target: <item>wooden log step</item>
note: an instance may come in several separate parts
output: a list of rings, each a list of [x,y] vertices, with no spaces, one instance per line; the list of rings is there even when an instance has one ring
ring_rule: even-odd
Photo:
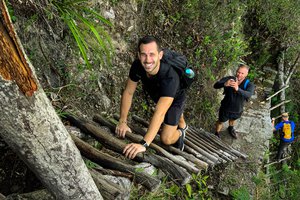
[[[165,156],[166,156],[174,162],[173,166],[175,166],[175,169],[179,170],[179,173],[182,173],[179,167],[175,163],[179,163],[188,170],[194,173],[198,173],[199,171],[200,170],[196,168],[191,165],[180,160],[173,155],[169,153],[157,145],[153,144],[150,144],[150,148],[152,148],[158,151]],[[115,131],[116,125],[110,122],[103,117],[99,115],[94,115],[93,120],[99,123],[104,126],[108,127],[111,131]],[[150,163],[160,168],[161,167],[167,167],[162,164],[168,164],[166,163],[160,163],[151,158],[153,157],[157,159],[161,159],[163,158],[159,158],[157,155],[151,154],[147,154],[148,151],[144,154],[143,161],[151,161]],[[142,138],[142,136],[136,135],[132,133],[128,132],[127,131],[126,136],[134,142],[139,142]],[[172,178],[179,179],[176,176]],[[168,171],[169,175],[172,171]],[[177,171],[175,174],[179,175],[178,174]],[[190,176],[191,175],[187,176],[190,177]],[[124,149],[123,147],[122,150]]]
[[[205,171],[208,167],[208,163],[205,162],[195,157],[195,156],[184,151],[182,151],[175,147],[171,145],[165,145],[160,142],[158,136],[150,145],[150,147],[156,150],[161,153],[161,154],[165,154],[162,152],[159,151],[161,151],[159,147],[160,147],[169,152],[174,153],[183,157],[187,160],[191,161],[193,163],[201,169],[205,169]],[[137,133],[140,135],[145,135],[146,131],[145,130],[133,125],[129,124],[128,124],[132,131]],[[174,155],[170,156],[164,155],[168,158],[174,162],[185,168],[185,164],[182,165],[182,163],[178,163],[175,161],[173,159]],[[188,170],[193,173],[199,173],[194,170],[192,170]],[[136,138],[132,138],[132,141],[138,142]],[[129,133],[131,135],[127,135],[130,137],[134,137]]]
[[[135,167],[125,163],[121,160],[119,159],[104,153],[98,150],[77,137],[71,134],[71,136],[75,144],[80,151],[83,156],[96,163],[102,166],[107,168],[114,169],[125,172],[129,172],[133,174],[135,174],[135,178],[136,182],[141,184],[150,191],[154,191],[158,189],[161,183],[161,181],[154,177],[144,172],[137,171]]]
[[[165,172],[173,180],[175,180],[175,184],[184,185],[190,181],[191,175],[185,170],[169,160],[160,156],[151,153],[151,152],[147,151],[146,153],[138,153],[134,160],[141,162],[148,162]],[[123,150],[126,145],[125,141],[117,138],[116,137],[90,122],[86,120],[79,120],[72,116],[67,115],[66,118],[73,124],[79,128],[84,132],[93,136],[97,138],[97,140],[107,147],[123,155]]]

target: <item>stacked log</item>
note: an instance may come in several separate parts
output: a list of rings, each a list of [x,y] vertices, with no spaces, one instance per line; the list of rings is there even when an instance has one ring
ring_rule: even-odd
[[[221,163],[231,162],[239,158],[248,158],[246,155],[234,149],[222,141],[214,135],[207,132],[201,129],[196,129],[190,126],[186,133],[185,146],[185,150],[181,151],[172,146],[163,145],[160,141],[159,133],[149,147],[151,150],[139,154],[135,157],[134,162],[147,162],[160,169],[178,185],[185,185],[191,180],[191,174],[195,174]],[[123,156],[123,159],[118,159],[113,157],[98,150],[73,135],[72,138],[82,154],[82,155],[105,168],[112,173],[130,177],[135,176],[134,180],[142,185],[152,192],[160,186],[160,180],[143,172],[138,171],[133,164],[129,164],[128,159]],[[124,147],[127,145],[126,141],[118,138],[113,134],[116,127],[115,121],[107,119],[99,115],[94,115],[93,121],[89,120],[76,118],[72,116],[66,116],[66,119],[73,125],[77,127],[83,132],[92,136],[104,146],[118,153],[122,156]],[[128,124],[133,132],[126,132],[126,138],[131,142],[138,143],[146,133],[145,129],[149,126],[148,122],[142,119],[137,116],[133,116],[134,122]],[[109,132],[98,126],[106,126],[112,132]],[[111,195],[119,195],[117,192]],[[177,154],[184,159],[178,158]],[[118,120],[118,115],[114,117]]]
[[[211,166],[221,163],[231,162],[239,158],[246,158],[248,156],[234,149],[225,143],[213,134],[207,132],[202,129],[196,129],[190,126],[186,133],[185,147],[185,151],[186,151],[195,156],[204,162]],[[148,127],[150,123],[135,115],[132,118],[143,126]],[[116,119],[119,116],[115,116]]]

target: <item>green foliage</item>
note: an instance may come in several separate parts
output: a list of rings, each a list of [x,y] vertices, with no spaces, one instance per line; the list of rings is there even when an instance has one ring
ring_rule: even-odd
[[[5,5],[6,3],[7,7],[11,20],[13,23],[16,22],[17,18],[14,13],[14,11],[12,7],[10,2],[7,0],[5,0]]]
[[[194,60],[201,61],[200,67],[203,64],[208,65],[212,69],[218,70],[223,68],[235,66],[242,56],[249,54],[245,51],[247,47],[247,42],[244,40],[242,32],[243,24],[240,18],[244,15],[245,5],[239,1],[233,1],[230,3],[221,3],[214,1],[202,1],[188,0],[184,7],[185,18],[189,21],[196,21],[201,31],[198,36],[200,44],[196,51],[196,56]]]
[[[96,167],[99,165],[87,159],[85,159],[85,164],[87,167],[87,168],[91,169]]]
[[[91,68],[90,59],[87,51],[91,48],[93,51],[93,56],[98,56],[102,64],[111,63],[111,50],[112,46],[110,37],[106,32],[103,27],[105,25],[111,27],[112,25],[110,22],[93,10],[89,8],[84,4],[88,0],[66,0],[62,1],[56,0],[52,0],[51,3],[57,10],[61,17],[68,26],[75,40],[83,58],[89,69]],[[104,61],[104,56],[100,56],[105,54],[106,58]],[[100,22],[102,23],[100,26]],[[99,49],[96,47],[100,47]],[[97,44],[97,46],[94,45]]]
[[[192,174],[192,178],[191,182],[187,184],[183,187],[180,187],[172,182],[168,182],[166,177],[164,178],[160,187],[157,191],[153,192],[149,192],[141,190],[138,188],[134,187],[131,191],[131,198],[129,199],[148,200],[157,199],[176,199],[197,200],[195,199],[209,200],[211,199],[208,194],[208,190],[206,182],[207,182],[208,176],[203,175],[199,174],[198,175]]]
[[[108,1],[111,2],[113,6],[115,6],[121,1],[119,0],[112,0]]]
[[[251,198],[249,193],[247,189],[248,188],[242,187],[238,189],[237,189],[233,191],[232,190],[232,195],[234,200],[250,200]]]

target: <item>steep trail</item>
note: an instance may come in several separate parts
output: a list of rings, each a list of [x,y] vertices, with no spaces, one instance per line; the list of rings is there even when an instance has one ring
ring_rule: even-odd
[[[228,195],[233,190],[238,189],[244,186],[249,191],[251,195],[255,195],[255,185],[252,178],[257,175],[262,166],[265,152],[269,149],[269,140],[272,136],[272,128],[270,114],[270,102],[265,102],[263,97],[264,91],[262,87],[256,87],[256,91],[255,94],[246,105],[242,117],[236,121],[235,127],[238,134],[238,139],[233,139],[229,134],[227,130],[228,124],[225,124],[221,133],[221,140],[228,144],[232,147],[248,155],[248,159],[240,159],[238,160],[219,167],[217,175],[211,177],[217,179],[218,184],[214,186],[220,194]]]

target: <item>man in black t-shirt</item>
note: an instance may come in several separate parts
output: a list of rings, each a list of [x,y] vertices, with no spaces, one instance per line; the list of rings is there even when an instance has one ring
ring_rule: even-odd
[[[126,145],[123,152],[127,158],[133,159],[138,153],[146,151],[146,149],[154,139],[158,132],[162,123],[163,125],[160,137],[163,144],[170,145],[174,144],[179,150],[184,150],[184,145],[185,131],[188,129],[183,116],[183,111],[186,97],[185,90],[180,89],[180,81],[178,73],[169,65],[160,61],[163,56],[163,52],[158,39],[152,36],[144,36],[138,43],[138,59],[134,61],[131,67],[127,84],[122,96],[119,123],[116,129],[116,134],[121,137],[125,137],[126,132],[131,131],[127,124],[127,118],[132,102],[133,95],[136,89],[138,82],[141,81],[145,90],[150,96],[156,104],[156,107],[146,134],[140,143],[133,143]]]
[[[219,134],[222,128],[223,122],[229,121],[229,125],[228,130],[230,134],[233,138],[237,139],[237,135],[234,126],[235,120],[241,117],[243,110],[244,102],[249,99],[254,92],[255,87],[253,83],[249,82],[246,84],[246,88],[244,87],[247,79],[246,78],[248,74],[249,68],[248,66],[243,64],[239,66],[236,72],[236,76],[228,76],[223,78],[215,83],[214,86],[215,89],[219,89],[224,88],[224,97],[222,101],[221,100],[221,105],[219,111],[219,117],[216,123],[216,130],[215,135],[219,137],[221,136]]]

